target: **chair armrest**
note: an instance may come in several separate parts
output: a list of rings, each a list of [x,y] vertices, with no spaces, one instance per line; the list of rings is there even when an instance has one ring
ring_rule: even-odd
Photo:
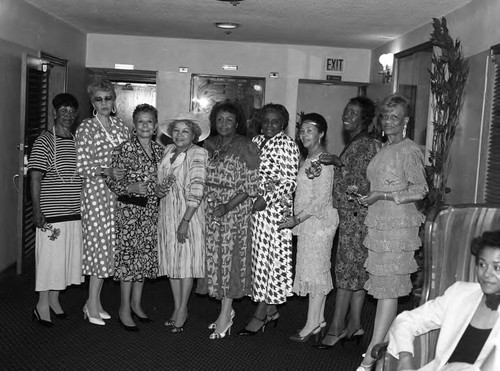
[[[385,342],[377,344],[372,348],[371,353],[372,358],[374,358],[378,360],[384,358],[387,351],[388,343],[389,342]]]

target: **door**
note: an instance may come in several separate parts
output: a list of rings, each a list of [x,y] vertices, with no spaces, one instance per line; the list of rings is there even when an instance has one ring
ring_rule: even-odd
[[[50,109],[49,99],[56,94],[66,90],[66,62],[55,58],[55,62],[45,55],[41,58],[30,55],[24,54],[22,59],[21,82],[21,104],[20,127],[20,137],[22,141],[18,145],[19,154],[18,159],[19,169],[14,178],[18,194],[17,221],[17,239],[18,243],[17,250],[17,273],[22,274],[24,261],[34,253],[35,241],[35,227],[32,220],[33,216],[29,179],[27,169],[28,161],[32,146],[39,134],[48,128]],[[55,67],[58,72],[53,74],[57,77],[51,79],[51,72]]]

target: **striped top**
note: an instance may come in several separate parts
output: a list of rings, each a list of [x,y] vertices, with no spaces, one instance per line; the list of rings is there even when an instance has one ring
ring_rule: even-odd
[[[76,171],[76,151],[74,138],[65,138],[56,136],[56,152],[54,149],[54,137],[52,133],[46,131],[39,136],[35,142],[30,156],[28,166],[29,170],[36,170],[44,173],[41,184],[40,205],[43,212],[48,223],[80,219],[80,201],[82,186],[82,180]],[[57,156],[57,168],[55,161]]]

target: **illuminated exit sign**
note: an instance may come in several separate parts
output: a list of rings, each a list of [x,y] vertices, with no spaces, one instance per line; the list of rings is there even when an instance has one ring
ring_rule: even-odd
[[[331,72],[342,73],[344,70],[345,64],[345,60],[342,58],[327,58],[326,61],[326,72]]]

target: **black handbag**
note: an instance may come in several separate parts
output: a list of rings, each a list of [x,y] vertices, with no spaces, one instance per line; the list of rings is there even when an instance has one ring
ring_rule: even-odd
[[[132,204],[137,206],[144,207],[147,205],[148,198],[145,196],[140,196],[120,195],[122,196],[118,196],[117,200],[120,202],[127,204]]]

